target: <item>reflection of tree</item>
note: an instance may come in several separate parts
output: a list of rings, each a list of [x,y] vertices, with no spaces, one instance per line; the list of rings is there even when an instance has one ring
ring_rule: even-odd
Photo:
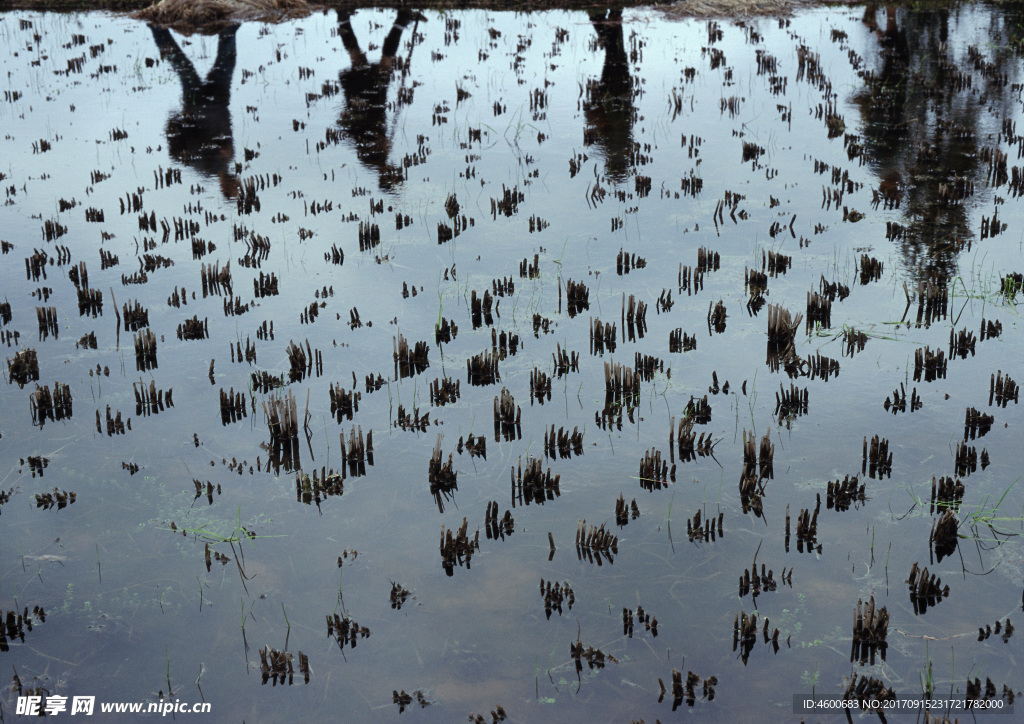
[[[895,204],[898,198],[903,217],[903,236],[898,240],[908,268],[923,276],[932,275],[945,280],[955,273],[957,253],[975,234],[970,225],[968,189],[976,183],[981,189],[986,178],[979,160],[979,142],[986,135],[981,116],[987,105],[978,101],[983,95],[1000,105],[1008,100],[999,85],[975,74],[965,58],[955,58],[947,46],[949,31],[949,9],[917,10],[907,7],[886,6],[883,24],[879,23],[877,6],[867,6],[862,22],[878,38],[879,50],[875,69],[862,71],[865,89],[854,99],[860,109],[863,127],[863,153],[879,179],[879,200]],[[963,84],[965,74],[972,76],[973,88]]]
[[[605,51],[604,63],[600,79],[588,81],[583,107],[586,120],[584,139],[586,145],[595,144],[604,155],[606,173],[613,181],[621,181],[627,177],[631,166],[633,149],[632,130],[636,115],[636,110],[633,104],[633,85],[624,41],[621,9],[607,11],[591,11],[589,15],[597,36],[597,46]]]
[[[235,35],[239,25],[232,25],[219,32],[216,59],[205,81],[200,80],[193,65],[167,29],[154,26],[150,27],[162,57],[170,63],[177,73],[182,86],[182,109],[167,120],[166,135],[171,157],[209,177],[217,177],[223,195],[228,199],[236,196],[239,182],[233,174],[232,166],[234,154],[230,112],[230,92],[236,57]]]
[[[387,98],[396,56],[404,29],[411,21],[420,17],[417,13],[401,7],[391,29],[385,39],[380,60],[371,65],[362,50],[351,26],[348,14],[342,15],[339,21],[339,34],[351,61],[351,66],[339,74],[339,81],[346,97],[346,106],[339,121],[339,126],[353,143],[360,162],[368,168],[377,172],[381,189],[391,189],[401,177],[389,163],[391,140],[387,119]]]

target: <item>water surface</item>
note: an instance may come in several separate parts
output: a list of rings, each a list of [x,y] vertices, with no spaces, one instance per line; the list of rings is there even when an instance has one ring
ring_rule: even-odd
[[[110,701],[209,701],[218,720],[275,721],[296,716],[453,721],[503,706],[513,720],[669,720],[673,669],[716,681],[713,700],[698,685],[692,711],[715,721],[794,718],[793,695],[841,697],[852,675],[876,677],[901,697],[918,698],[930,664],[936,693],[965,696],[968,675],[1019,691],[1013,637],[978,640],[978,629],[1015,619],[1021,601],[1019,404],[988,399],[992,374],[1020,378],[1019,294],[1000,280],[1021,271],[1019,184],[1020,61],[1015,17],[983,6],[932,12],[821,8],[787,20],[671,21],[650,10],[616,13],[358,12],[186,37],[106,14],[0,16],[3,41],[1,285],[11,316],[1,327],[6,360],[35,349],[40,379],[0,386],[4,505],[0,600],[5,611],[42,606],[47,616],[3,653],[25,687]],[[944,475],[964,482],[957,550],[935,561],[931,484]],[[890,614],[885,661],[851,662],[853,611],[871,597]],[[509,476],[534,458],[559,478],[558,496],[519,500]],[[774,445],[772,476],[741,497],[745,433]],[[294,445],[274,445],[265,410],[284,394],[295,395],[299,430]],[[914,563],[940,576],[950,595],[917,612],[905,581]],[[446,572],[437,540],[465,519],[480,548]],[[767,321],[773,306],[800,316],[792,352],[773,358]],[[29,395],[68,384],[71,416],[40,421]],[[644,367],[637,355],[657,358],[632,394],[608,395],[605,369]],[[850,475],[865,485],[865,498],[841,513],[827,506],[827,484]],[[689,413],[713,454],[686,456],[668,434]],[[296,494],[296,478],[329,469],[345,477],[317,502]],[[619,537],[611,556],[575,548],[581,520]],[[892,453],[892,474],[862,472],[864,439],[878,435]],[[263,680],[259,649],[292,653],[293,681]],[[494,404],[506,387],[521,411],[519,429],[494,430]],[[772,569],[776,590],[742,594],[736,583],[753,563]],[[436,444],[457,475],[457,489],[432,489],[428,470]],[[372,431],[372,464],[343,468],[342,445]],[[571,586],[575,603],[546,617],[541,579]],[[515,519],[512,534],[490,540],[484,516],[491,500]],[[836,284],[830,318],[807,325],[808,296]],[[493,351],[500,380],[474,385],[466,360]],[[733,644],[733,620],[757,612],[759,634],[748,652]],[[915,379],[915,352],[944,353],[945,377]],[[797,518],[821,497],[815,541],[798,551]],[[370,633],[341,647],[324,622],[336,614]],[[687,519],[722,517],[722,536],[688,540]],[[580,449],[545,452],[550,427],[582,434]],[[361,395],[350,419],[331,411],[331,386]],[[134,345],[147,328],[156,336],[156,365],[142,370]],[[425,346],[428,365],[395,361],[398,339]],[[153,384],[174,402],[149,415],[136,391]],[[968,407],[995,418],[981,438],[964,433]],[[575,666],[575,642],[604,652],[605,667]],[[657,617],[657,636],[637,623],[623,634],[623,608]],[[224,422],[220,393],[241,394],[246,416]],[[310,351],[309,373],[291,375],[290,342]],[[595,322],[615,325],[614,350],[592,345]],[[435,405],[430,385],[459,382],[458,399]],[[54,487],[76,495],[65,508],[36,505]],[[957,471],[958,443],[991,461]],[[532,371],[550,376],[550,397],[531,399]],[[838,362],[838,375],[809,374],[817,354]],[[630,298],[647,306],[643,328],[624,319]],[[551,360],[560,349],[578,355],[578,367],[559,372]],[[139,303],[149,324],[128,330],[124,309]],[[570,282],[585,285],[588,308],[570,309]],[[178,326],[205,321],[204,339],[178,339]],[[458,447],[470,435],[486,437],[486,458]],[[646,454],[665,460],[664,480],[641,469]],[[962,358],[949,341],[963,330],[977,339]],[[768,275],[760,301],[745,282],[751,271]],[[56,329],[41,330],[36,308],[55,308]],[[252,375],[266,372],[286,385],[268,393]],[[669,346],[676,329],[696,341],[685,353]],[[640,516],[616,525],[618,496]],[[226,271],[221,284],[203,289],[203,270]],[[518,335],[516,350],[494,348],[496,334]],[[717,257],[697,285],[700,250]],[[796,389],[808,403],[779,406],[780,395]],[[727,314],[720,332],[708,317],[720,300]],[[927,282],[945,313],[924,310]],[[459,327],[450,342],[437,341],[442,320]],[[389,598],[394,583],[410,592],[399,609]],[[847,347],[850,330],[865,334],[863,350]],[[414,697],[403,713],[392,697],[397,689]],[[3,708],[14,712],[15,686],[4,689]],[[493,296],[490,320],[472,303]],[[906,408],[893,413],[894,391],[903,388]],[[710,419],[688,405],[707,396]],[[778,629],[778,651],[759,632]]]

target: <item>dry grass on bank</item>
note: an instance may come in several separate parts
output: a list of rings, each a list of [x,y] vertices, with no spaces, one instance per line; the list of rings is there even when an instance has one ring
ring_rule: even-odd
[[[270,21],[292,18],[310,13],[314,9],[304,0],[162,0],[156,4],[134,13],[135,17],[155,23],[179,29],[186,28],[208,30],[227,24],[251,20]]]
[[[800,9],[822,5],[827,3],[811,0],[682,0],[674,3],[657,7],[658,12],[671,19],[704,18],[785,17]]]

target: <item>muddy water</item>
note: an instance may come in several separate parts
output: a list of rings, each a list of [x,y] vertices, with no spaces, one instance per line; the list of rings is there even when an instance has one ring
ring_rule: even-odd
[[[187,38],[107,15],[4,14],[2,129],[4,343],[8,383],[0,387],[2,472],[0,607],[30,611],[33,627],[1,653],[25,688],[108,701],[209,701],[218,720],[275,721],[302,715],[391,721],[401,715],[393,691],[411,695],[404,715],[446,722],[503,708],[516,721],[670,719],[673,669],[698,676],[692,711],[713,720],[794,719],[793,696],[841,697],[852,675],[875,678],[901,697],[919,698],[930,663],[935,695],[965,697],[969,677],[1020,690],[1006,619],[1016,624],[1022,583],[1019,403],[989,397],[992,375],[1020,380],[1021,187],[1014,184],[1022,107],[1016,18],[981,7],[936,13],[815,10],[784,21],[671,21],[646,10],[615,15],[361,12]],[[851,662],[856,603],[871,598],[889,614],[885,659]],[[509,479],[534,458],[559,481],[556,491],[517,495]],[[905,583],[915,562],[950,588],[922,612]],[[288,394],[294,396],[297,430],[276,443],[267,417]],[[262,677],[261,648],[292,654],[292,681]],[[575,547],[580,520],[618,536],[613,549]],[[867,471],[862,446],[876,434],[892,454],[891,471]],[[468,542],[446,568],[437,540],[467,519]],[[574,603],[546,615],[541,579],[570,586]],[[962,503],[930,505],[933,476],[963,483]],[[827,485],[855,475],[865,494],[834,510]],[[736,585],[756,559],[774,578],[756,597]],[[945,508],[958,532],[952,553],[929,540]],[[775,447],[771,465],[744,465],[744,437]],[[498,360],[496,381],[467,374],[467,360],[489,352]],[[329,490],[303,499],[295,480],[333,470]],[[756,638],[734,646],[733,623],[738,614],[758,614]],[[341,451],[372,430],[372,458],[350,466]],[[821,498],[813,541],[797,540],[798,516]],[[484,516],[491,501],[515,520],[492,540]],[[505,387],[518,423],[495,429],[495,402]],[[458,484],[431,482],[430,461],[436,445]],[[360,394],[350,417],[332,410],[331,387]],[[697,511],[716,520],[714,541],[686,534]],[[623,391],[607,390],[606,369],[619,375],[652,370]],[[811,291],[831,300],[830,315],[807,325]],[[361,635],[341,646],[324,622],[336,616]],[[155,365],[135,355],[147,328],[156,337]],[[582,439],[546,450],[552,425]],[[989,426],[964,431],[968,408],[993,417]],[[551,378],[542,401],[531,398],[531,372]],[[151,385],[174,403],[148,407],[140,394]],[[591,339],[596,322],[616,325],[603,349]],[[446,380],[459,391],[439,405],[429,388]],[[26,350],[37,354],[22,387],[15,378]],[[657,636],[635,620],[639,605],[657,621]],[[680,449],[678,427],[684,417],[695,447]],[[617,498],[640,513],[617,525]],[[786,323],[769,343],[770,318],[786,310]],[[556,368],[558,350],[578,355],[578,365]],[[485,458],[458,442],[485,437]],[[394,584],[410,592],[399,608],[388,598]],[[446,343],[436,333],[442,320],[459,328]],[[634,612],[633,636],[623,633],[623,608]],[[914,365],[926,349],[938,376]],[[1,702],[13,713],[18,691],[10,685]],[[126,306],[149,312],[130,329]],[[958,443],[978,457],[957,467]],[[415,359],[395,360],[400,336]],[[291,341],[310,357],[291,365]],[[721,300],[725,327],[709,318]],[[262,373],[285,382],[266,391]]]

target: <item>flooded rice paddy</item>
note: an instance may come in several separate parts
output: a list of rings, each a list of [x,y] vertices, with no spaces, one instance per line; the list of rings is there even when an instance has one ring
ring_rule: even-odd
[[[14,670],[0,700],[10,716],[20,692],[126,701],[209,701],[216,720],[628,721],[829,719],[794,710],[794,697],[980,698],[1008,707],[1024,685],[1018,664],[1022,596],[1021,371],[1024,91],[1018,16],[982,5],[942,11],[818,9],[783,20],[671,20],[651,10],[547,13],[334,11],[279,25],[247,24],[189,37],[106,14],[2,14],[0,343],[7,363],[0,393],[0,608],[6,616],[0,662]]]

